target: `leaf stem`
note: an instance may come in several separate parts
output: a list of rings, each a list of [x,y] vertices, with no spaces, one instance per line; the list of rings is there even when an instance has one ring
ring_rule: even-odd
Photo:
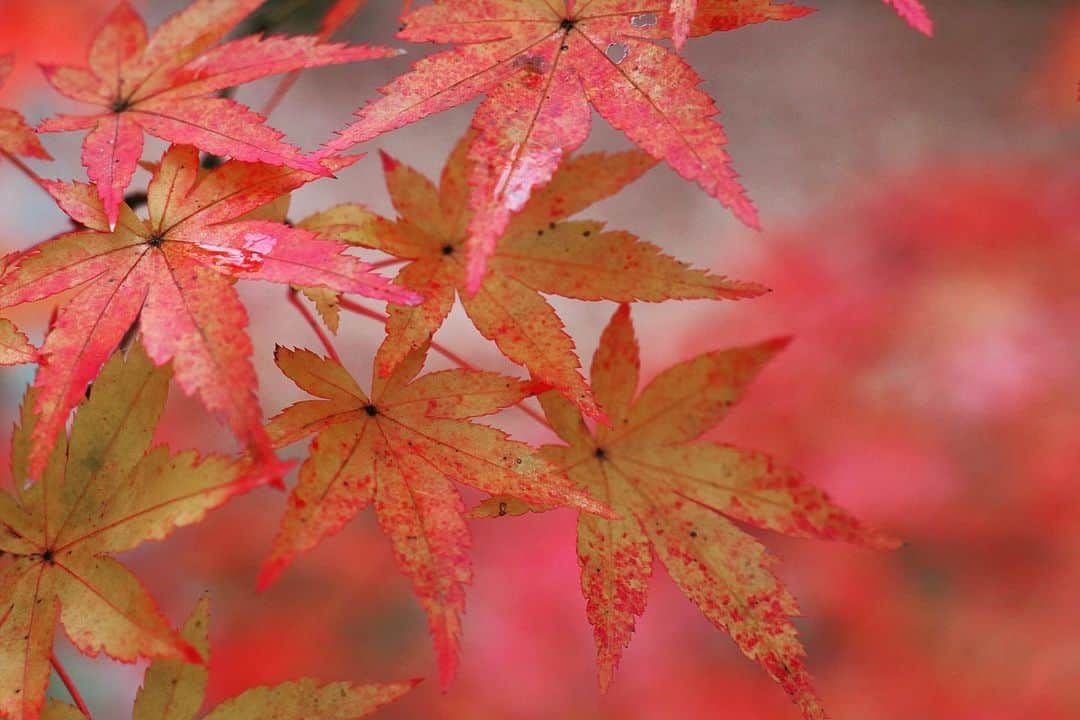
[[[34,170],[24,163],[21,159],[14,155],[0,150],[0,155],[18,169],[26,176],[44,190],[44,184],[43,180]]]
[[[263,116],[267,118],[271,115],[278,106],[284,97],[297,81],[300,76],[300,70],[294,70],[281,79],[270,97],[260,111]]]
[[[347,3],[339,0],[329,7],[323,18],[322,25],[316,37],[321,41],[326,41],[354,14],[365,4],[367,0],[358,0],[353,3]],[[267,117],[273,113],[283,99],[299,78],[302,71],[298,69],[290,72],[281,79],[268,100],[262,108],[261,114]]]
[[[57,656],[54,652],[50,654],[50,662],[60,678],[79,711],[85,716],[86,720],[92,720],[92,716],[76,686]]]
[[[295,288],[289,287],[287,290],[288,301],[298,310],[321,341],[331,359],[340,364],[341,360],[330,338],[323,329],[308,307],[299,299],[299,294]]]
[[[390,258],[385,260],[370,263],[370,269],[380,269],[407,262],[407,259],[395,258]]]
[[[339,301],[339,306],[343,309],[384,323],[389,319],[386,315],[343,297]],[[478,368],[463,357],[445,346],[431,339],[430,345],[431,349],[463,368],[472,371],[478,371]],[[516,404],[525,414],[546,428],[551,429],[551,425],[547,421],[543,414],[526,405],[522,400]]]

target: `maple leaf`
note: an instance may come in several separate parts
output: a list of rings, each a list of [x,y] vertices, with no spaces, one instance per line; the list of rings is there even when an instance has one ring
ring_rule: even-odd
[[[535,378],[551,385],[595,418],[601,414],[581,373],[574,344],[554,308],[542,297],[541,292],[584,300],[659,301],[676,298],[738,299],[757,296],[766,291],[761,286],[737,282],[694,269],[661,253],[660,249],[626,232],[605,230],[603,223],[592,221],[563,222],[569,216],[614,193],[652,167],[656,161],[641,151],[576,156],[562,163],[547,186],[533,195],[521,212],[512,217],[490,261],[490,270],[474,296],[466,292],[466,268],[462,256],[471,217],[466,198],[470,168],[466,157],[471,135],[467,135],[457,146],[444,169],[439,190],[418,172],[383,153],[386,182],[400,218],[392,224],[356,206],[340,206],[301,222],[301,226],[410,260],[395,281],[425,298],[417,306],[390,305],[386,340],[375,361],[380,374],[387,375],[404,357],[427,342],[450,313],[456,294],[479,332],[497,345],[510,360],[527,367]]]
[[[267,461],[272,457],[255,393],[256,379],[250,362],[251,344],[244,330],[248,317],[232,284],[234,277],[313,285],[409,303],[417,299],[369,271],[367,265],[344,253],[344,244],[316,238],[313,233],[266,220],[245,219],[244,215],[317,178],[313,174],[288,168],[232,160],[209,172],[200,172],[197,149],[174,145],[164,156],[148,187],[148,220],[139,219],[127,205],[121,205],[119,225],[110,233],[104,210],[91,185],[46,181],[45,186],[70,217],[89,229],[50,239],[18,257],[0,281],[0,308],[36,301],[78,286],[79,292],[62,305],[42,348],[44,360],[33,383],[38,392],[35,410],[42,415],[32,434],[31,471],[35,478],[45,463],[51,443],[92,378],[138,318],[143,345],[157,364],[173,361],[177,381],[187,394],[197,394],[207,408],[223,415],[238,436]],[[331,164],[335,169],[354,161],[351,157]]]
[[[702,28],[722,14],[734,15],[744,8],[757,13],[759,3],[753,0],[749,2],[737,0],[671,0],[670,10],[673,20],[673,41],[676,48],[681,48],[688,36],[693,35],[692,28],[696,29],[699,35]],[[933,33],[933,24],[928,12],[919,0],[882,0],[885,4],[893,6],[898,15],[912,27],[930,37]],[[783,6],[774,6],[777,12],[784,12]],[[700,5],[702,16],[695,17]]]
[[[48,160],[52,159],[41,144],[34,131],[25,121],[21,114],[11,109],[0,108],[0,154],[11,156],[27,156]],[[13,57],[8,54],[0,56],[0,88],[4,85],[13,68]]]
[[[745,223],[757,227],[757,214],[729,165],[723,128],[713,119],[718,110],[710,97],[697,87],[702,80],[682,59],[654,41],[672,37],[672,16],[654,0],[492,0],[480,3],[463,0],[439,0],[404,17],[400,39],[460,45],[418,61],[412,70],[379,90],[385,96],[356,111],[358,118],[323,149],[329,155],[485,94],[471,124],[478,132],[470,147],[473,216],[469,225],[467,284],[470,293],[478,290],[488,259],[512,212],[522,209],[534,189],[547,183],[566,152],[576,149],[586,140],[591,122],[591,107],[648,153],[664,161],[732,209]],[[689,32],[700,35],[772,19],[789,19],[810,13],[809,9],[763,0],[732,2],[706,2]]]
[[[116,224],[123,195],[132,178],[141,155],[144,132],[171,142],[193,145],[206,152],[239,160],[287,166],[321,175],[329,174],[327,168],[283,140],[280,132],[264,125],[265,118],[246,106],[213,93],[271,75],[307,68],[394,56],[397,50],[323,43],[316,37],[268,37],[252,36],[217,44],[235,25],[261,4],[262,0],[197,0],[169,19],[149,37],[143,21],[126,2],[120,2],[90,45],[87,67],[42,65],[48,80],[62,95],[100,107],[99,113],[81,116],[63,115],[46,120],[38,127],[41,132],[91,130],[84,141],[82,159],[91,180],[96,184],[110,228]]]
[[[898,15],[912,27],[929,37],[933,36],[933,23],[927,10],[920,0],[882,0],[886,4],[892,6]]]
[[[110,556],[152,540],[161,540],[176,528],[192,524],[233,496],[263,483],[266,475],[251,475],[251,461],[212,456],[200,460],[194,451],[171,455],[165,446],[149,447],[167,396],[170,374],[136,348],[125,357],[118,353],[105,366],[89,398],[76,413],[69,436],[59,436],[40,482],[20,490],[26,476],[29,439],[35,420],[32,388],[22,403],[22,425],[14,432],[12,450],[15,493],[0,492],[0,707],[0,715],[13,720],[35,720],[40,714],[50,671],[49,662],[58,617],[72,643],[85,654],[95,656],[100,652],[128,663],[140,657],[167,657],[199,663],[200,653],[174,631],[136,577]]]
[[[639,379],[639,352],[627,305],[616,311],[593,358],[591,379],[597,398],[613,423],[590,432],[579,412],[555,392],[539,397],[552,428],[568,445],[542,447],[541,455],[568,471],[569,477],[616,512],[619,519],[580,515],[577,548],[588,618],[594,629],[602,689],[606,689],[644,607],[655,554],[678,586],[715,625],[729,633],[746,656],[757,661],[789,693],[808,719],[824,717],[802,660],[804,652],[788,616],[798,615],[796,602],[770,570],[772,559],[761,544],[734,524],[732,520],[790,535],[849,541],[877,547],[895,547],[893,541],[866,529],[795,472],[780,467],[763,454],[696,439],[722,419],[763,365],[787,343],[786,339],[702,355],[662,372],[635,397]],[[473,511],[473,516],[494,516],[543,509],[503,498],[492,498]]]
[[[399,567],[409,576],[425,610],[437,652],[441,684],[448,686],[456,667],[465,585],[471,581],[471,567],[466,554],[470,542],[461,500],[452,480],[487,492],[551,506],[571,506],[590,512],[606,513],[608,509],[578,489],[526,445],[509,439],[503,431],[468,420],[499,411],[533,394],[534,384],[489,372],[450,370],[417,376],[426,358],[426,346],[410,354],[389,377],[374,376],[370,398],[340,364],[305,350],[276,349],[277,366],[303,390],[322,399],[297,402],[272,419],[267,428],[277,448],[315,434],[259,583],[266,588],[295,557],[339,530],[364,507],[372,503],[383,532],[389,535]]]
[[[0,318],[0,365],[6,366],[25,363],[36,362],[37,358],[37,351],[22,332],[9,320],[5,318]]]
[[[419,680],[383,684],[357,685],[343,682],[321,685],[310,678],[269,687],[253,688],[223,702],[204,716],[204,720],[250,720],[254,718],[281,720],[352,720],[369,715],[381,707],[397,700],[418,684]],[[132,720],[195,720],[203,703],[209,674],[206,666],[161,658],[148,667],[134,703]],[[209,617],[209,599],[203,595],[182,629],[182,638],[208,662],[210,654],[208,635]],[[53,700],[46,708],[43,720],[82,720],[85,716],[75,708]]]

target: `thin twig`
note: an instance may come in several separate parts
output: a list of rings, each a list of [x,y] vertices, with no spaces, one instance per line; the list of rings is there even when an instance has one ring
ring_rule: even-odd
[[[319,338],[331,359],[340,364],[341,360],[330,338],[306,305],[301,300],[298,293],[295,289],[290,287],[287,291],[289,302],[296,307],[303,317]]]
[[[389,319],[386,315],[343,297],[339,301],[339,306],[343,309],[384,323]],[[430,343],[430,348],[466,370],[475,371],[479,369],[463,357],[450,349],[433,340]],[[551,429],[551,425],[547,421],[544,415],[525,404],[523,400],[516,403],[520,410],[546,428]]]
[[[43,179],[31,168],[15,155],[0,151],[0,155],[12,164],[36,184],[43,189],[45,188]]]
[[[51,663],[67,690],[73,701],[80,712],[85,716],[86,720],[92,720],[91,714],[74,683],[57,657],[55,653],[51,653],[50,658]]]
[[[365,5],[367,0],[358,0],[352,3],[348,3],[337,0],[327,11],[317,36],[320,41],[326,41],[339,30],[342,25]],[[268,118],[273,113],[284,97],[299,79],[302,71],[298,69],[287,74],[281,79],[260,113]]]
[[[410,261],[406,259],[396,258],[390,258],[385,260],[369,263],[370,269],[380,269],[407,262]]]
[[[278,106],[284,97],[297,81],[300,76],[300,71],[296,70],[291,72],[283,77],[279,82],[272,94],[261,110],[263,116],[268,118]]]

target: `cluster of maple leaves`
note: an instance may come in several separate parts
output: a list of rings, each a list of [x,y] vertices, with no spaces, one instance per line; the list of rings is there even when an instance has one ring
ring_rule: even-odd
[[[42,66],[56,91],[95,108],[89,115],[55,115],[33,130],[12,110],[0,110],[0,154],[27,170],[19,157],[49,158],[37,132],[87,131],[81,156],[90,182],[38,180],[78,228],[3,259],[0,310],[64,295],[39,349],[7,319],[0,320],[0,364],[39,363],[13,439],[13,492],[0,495],[0,715],[17,720],[81,717],[88,711],[45,700],[57,619],[80,651],[122,659],[154,658],[135,706],[135,718],[195,717],[205,684],[207,601],[202,601],[182,631],[174,630],[136,578],[111,556],[195,522],[237,493],[279,482],[287,467],[274,450],[314,435],[259,581],[265,588],[294,561],[371,504],[427,614],[444,688],[454,677],[469,566],[467,518],[568,507],[579,511],[578,551],[588,618],[594,629],[602,688],[608,685],[645,604],[654,557],[702,612],[785,689],[808,718],[823,717],[794,627],[795,601],[772,573],[765,548],[735,522],[783,533],[890,547],[894,542],[865,528],[798,475],[762,454],[698,439],[724,416],[786,339],[706,353],[666,370],[639,392],[639,353],[629,310],[634,301],[753,298],[767,289],[693,268],[629,233],[570,217],[617,191],[663,160],[755,227],[758,216],[729,163],[715,105],[677,51],[689,37],[807,15],[811,9],[772,0],[576,0],[441,0],[403,14],[399,38],[455,46],[418,61],[318,152],[307,155],[222,91],[269,75],[286,74],[277,99],[301,69],[394,56],[398,50],[328,43],[328,38],[363,2],[335,2],[317,36],[225,38],[262,0],[197,0],[151,33],[127,3],[119,3],[95,38],[83,66]],[[263,424],[237,279],[267,280],[303,290],[335,333],[342,309],[364,311],[346,293],[387,301],[386,338],[378,350],[369,392],[360,387],[327,343],[328,356],[279,346],[275,355],[280,370],[311,396]],[[438,186],[384,153],[383,166],[398,218],[383,218],[356,204],[338,206],[294,223],[286,220],[289,193],[354,163],[350,147],[482,95],[470,130],[450,156]],[[244,693],[207,717],[356,718],[402,695],[412,684],[320,686],[308,680]],[[246,450],[239,457],[207,457],[150,446],[171,380],[229,425]],[[480,332],[531,376],[525,381],[472,368],[422,373],[425,358],[456,299]],[[544,294],[619,303],[584,378],[573,342]],[[546,423],[567,443],[538,450],[476,420],[537,396]],[[630,152],[570,156],[588,138],[592,109],[641,148]],[[359,247],[405,263],[393,279],[348,250]],[[914,26],[929,34],[930,22],[918,1],[886,0]],[[143,161],[144,133],[172,143],[159,159]],[[455,482],[491,497],[468,514]],[[139,165],[152,174],[144,195],[127,194]]]

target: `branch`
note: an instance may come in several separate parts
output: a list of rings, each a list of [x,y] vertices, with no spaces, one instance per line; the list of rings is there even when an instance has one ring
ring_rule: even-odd
[[[92,720],[91,714],[74,683],[57,657],[54,652],[50,654],[50,662],[60,678],[79,711],[85,716],[86,720]]]

